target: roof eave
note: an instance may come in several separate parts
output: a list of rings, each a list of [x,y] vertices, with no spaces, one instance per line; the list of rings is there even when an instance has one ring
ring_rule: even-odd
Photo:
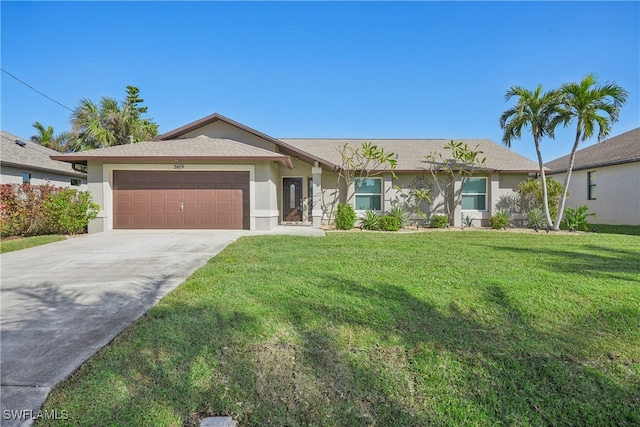
[[[0,164],[3,166],[13,167],[20,168],[25,168],[44,172],[55,173],[62,175],[66,175],[72,177],[79,177],[83,178],[87,176],[79,172],[58,170],[57,169],[47,168],[20,163],[1,161]]]
[[[289,168],[293,169],[293,164],[289,156],[202,156],[80,156],[76,155],[62,156],[51,156],[52,159],[66,162],[74,164],[87,164],[87,162],[96,160],[101,161],[107,161],[128,162],[133,160],[138,161],[167,161],[171,162],[186,161],[259,161],[265,160],[268,161],[274,161],[282,164]]]

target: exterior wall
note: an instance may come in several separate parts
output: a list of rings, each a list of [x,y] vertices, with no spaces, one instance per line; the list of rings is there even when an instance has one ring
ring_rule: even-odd
[[[275,182],[276,173],[272,166],[272,162],[263,161],[252,164],[193,164],[185,163],[183,171],[248,171],[250,182],[250,230],[269,230],[278,224],[279,211],[274,204],[277,199],[277,186]],[[88,188],[94,199],[102,208],[96,219],[89,224],[89,232],[94,233],[113,229],[113,170],[122,170],[174,171],[174,163],[164,164],[103,164],[96,162],[89,162]]]
[[[276,145],[262,138],[236,127],[221,121],[216,121],[214,122],[183,135],[179,138],[192,138],[204,135],[213,138],[224,138],[242,142],[257,147],[276,152]]]
[[[0,183],[5,184],[22,184],[23,182],[22,173],[31,173],[31,185],[45,185],[49,183],[54,186],[67,187],[83,191],[87,191],[87,178],[82,178],[74,177],[67,175],[57,173],[31,169],[29,168],[21,168],[6,166],[1,167],[0,179]],[[79,186],[72,186],[71,183],[72,178],[81,180],[82,184]]]
[[[569,188],[570,195],[567,199],[566,205],[575,208],[586,204],[589,208],[588,212],[596,213],[596,217],[590,219],[591,222],[616,225],[640,225],[640,162],[574,171],[572,173]],[[588,200],[588,172],[596,172],[596,200]],[[554,179],[564,183],[565,173],[552,175]]]

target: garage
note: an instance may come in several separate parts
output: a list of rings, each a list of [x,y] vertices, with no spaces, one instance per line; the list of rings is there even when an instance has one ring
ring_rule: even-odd
[[[113,170],[113,228],[118,229],[250,229],[249,171],[151,171]]]

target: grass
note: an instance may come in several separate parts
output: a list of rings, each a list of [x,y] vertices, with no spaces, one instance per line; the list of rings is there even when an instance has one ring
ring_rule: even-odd
[[[614,425],[640,424],[640,240],[634,236],[596,233],[572,234],[531,234],[473,231],[454,231],[443,233],[331,233],[325,238],[274,236],[242,238],[227,248],[83,366],[70,379],[53,390],[44,410],[68,410],[70,425],[114,425],[195,426],[203,416],[231,415],[244,426],[345,426]]]
[[[640,226],[626,225],[612,225],[598,224],[590,225],[590,229],[595,228],[599,233],[618,234],[622,234],[640,236]]]
[[[44,236],[38,236],[19,238],[4,239],[0,240],[0,253],[4,253],[28,248],[41,245],[52,243],[58,241],[64,240],[66,238],[64,236],[56,235],[46,235]]]

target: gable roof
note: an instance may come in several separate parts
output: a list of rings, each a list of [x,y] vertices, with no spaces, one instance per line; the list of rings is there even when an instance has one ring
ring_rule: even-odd
[[[190,132],[198,129],[214,122],[219,121],[223,122],[252,134],[276,145],[279,152],[294,157],[298,157],[307,162],[312,164],[317,162],[334,168],[334,165],[327,165],[323,159],[314,156],[307,152],[298,149],[284,142],[280,139],[277,139],[226,117],[218,113],[215,113],[173,130],[160,135],[153,138],[154,141],[175,139]]]
[[[301,150],[308,152],[337,166],[343,162],[338,149],[346,144],[358,146],[365,142],[370,142],[386,151],[397,154],[396,172],[406,171],[427,170],[430,164],[425,160],[425,156],[431,153],[442,153],[444,158],[448,152],[444,150],[444,146],[451,140],[447,139],[323,139],[307,138],[303,139],[281,138],[281,140]],[[459,140],[454,141],[466,143],[472,150],[477,146],[482,153],[480,157],[486,157],[485,169],[505,172],[524,172],[531,173],[539,171],[538,163],[516,153],[505,147],[487,139],[469,139]]]
[[[4,131],[0,131],[1,149],[0,163],[4,166],[22,167],[30,169],[56,173],[76,177],[83,177],[86,175],[72,169],[70,164],[59,161],[53,160],[49,157],[60,155],[57,151],[53,150],[31,141],[14,135]]]
[[[293,168],[291,160],[288,156],[229,139],[215,138],[202,136],[193,138],[162,140],[154,140],[84,151],[63,155],[52,156],[52,158],[69,162],[86,164],[87,160],[135,161],[163,160],[170,159],[175,161],[200,160],[227,160],[231,161],[254,160],[272,160],[280,163],[287,167]]]
[[[573,170],[577,170],[635,162],[640,162],[640,127],[632,130],[577,151],[575,157]],[[544,164],[554,173],[559,173],[566,172],[570,155],[567,155]]]

